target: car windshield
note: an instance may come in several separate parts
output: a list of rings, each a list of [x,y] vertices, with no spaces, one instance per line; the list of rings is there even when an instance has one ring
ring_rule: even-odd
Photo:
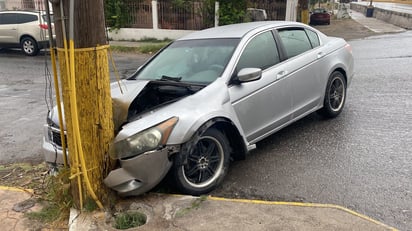
[[[312,12],[315,13],[325,13],[328,12],[324,9],[316,9]]]
[[[133,78],[137,79],[154,80],[163,80],[184,82],[203,83],[207,84],[212,82],[221,75],[240,39],[199,39],[197,40],[187,40],[177,41],[171,44],[140,70],[136,74]]]

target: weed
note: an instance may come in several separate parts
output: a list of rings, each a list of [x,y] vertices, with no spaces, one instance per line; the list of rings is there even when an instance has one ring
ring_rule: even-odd
[[[156,52],[163,48],[163,47],[168,44],[166,43],[161,43],[157,44],[153,44],[143,45],[139,47],[139,51],[142,53],[151,54]]]
[[[73,204],[72,199],[70,192],[70,184],[68,174],[71,174],[69,169],[66,170],[62,169],[57,176],[50,176],[46,179],[47,189],[47,193],[43,199],[47,201],[47,205],[37,212],[32,212],[26,213],[26,216],[32,219],[38,220],[42,222],[51,222],[59,220],[68,217],[69,211]]]
[[[143,37],[143,38],[139,40],[139,42],[143,42],[158,43],[167,43],[172,41],[172,40],[168,38],[164,38],[163,40],[155,39],[157,38],[147,37]]]
[[[140,226],[145,224],[147,219],[145,214],[138,212],[125,212],[127,213],[122,213],[117,215],[115,218],[115,223],[113,226],[114,228],[119,229],[127,229]]]
[[[137,47],[133,47],[119,46],[111,45],[110,47],[113,52],[132,53],[139,53],[150,54],[154,53],[158,51],[169,43],[165,42],[161,42],[163,43],[157,43],[143,44]]]
[[[139,53],[139,47],[133,47],[117,46],[111,45],[110,47],[113,52],[131,53]]]
[[[91,212],[97,209],[98,207],[98,206],[95,201],[96,200],[91,199],[93,198],[87,197],[89,198],[86,198],[84,205],[84,210],[88,212]]]
[[[189,207],[184,208],[177,211],[175,216],[177,217],[181,217],[188,213],[192,210],[194,209],[198,209],[202,203],[203,202],[207,199],[207,198],[208,197],[203,195],[199,197],[192,201],[191,206]]]

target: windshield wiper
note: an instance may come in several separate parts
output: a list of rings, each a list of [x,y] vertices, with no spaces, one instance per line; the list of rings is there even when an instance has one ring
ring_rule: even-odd
[[[171,81],[180,82],[182,78],[183,77],[174,77],[163,75],[162,76],[160,80],[163,81]]]

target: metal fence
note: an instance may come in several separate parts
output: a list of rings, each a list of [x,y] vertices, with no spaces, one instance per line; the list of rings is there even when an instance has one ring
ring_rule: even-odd
[[[287,0],[250,0],[247,7],[251,7],[265,10],[267,14],[267,20],[284,20],[286,15],[286,4]]]
[[[124,3],[127,10],[125,13],[128,15],[126,22],[126,26],[133,28],[153,28],[152,11],[152,5],[151,1],[125,1]]]
[[[213,27],[214,20],[214,16],[213,12],[208,12],[205,8],[203,2],[189,2],[184,5],[178,5],[168,2],[158,2],[159,28],[166,29],[198,30]]]
[[[0,0],[0,10],[45,10],[44,1],[45,0]]]
[[[197,30],[207,28],[213,26],[214,18],[213,12],[208,12],[207,7],[204,7],[203,1],[193,1],[187,2],[183,5],[175,4],[171,2],[166,2],[160,1],[156,2],[158,25],[158,29],[172,29]],[[132,0],[128,0],[124,2],[127,16],[128,16],[126,22],[127,26],[133,28],[153,28],[153,19],[152,15],[153,5],[151,0],[136,1]]]
[[[184,4],[177,4],[172,1],[133,0],[124,0],[123,3],[125,6],[126,26],[130,28],[154,28],[153,18],[153,6],[156,7],[157,22],[155,23],[159,29],[199,30],[215,26],[214,25],[214,6],[207,5],[204,1],[200,0],[196,1],[184,1]],[[286,12],[286,0],[248,0],[248,7],[262,9],[266,10],[267,20],[284,20]],[[44,10],[44,0],[0,0],[0,10],[25,9],[40,10]]]

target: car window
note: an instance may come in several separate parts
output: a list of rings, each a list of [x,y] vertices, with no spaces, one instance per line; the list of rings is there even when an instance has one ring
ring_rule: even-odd
[[[276,64],[280,61],[278,50],[273,35],[271,31],[267,31],[254,37],[246,46],[240,58],[236,68],[236,72],[240,71],[243,68],[260,68],[263,70]]]
[[[12,13],[2,13],[4,14],[0,14],[0,24],[15,24],[16,18],[16,14]]]
[[[31,22],[39,20],[37,15],[18,13],[3,13],[5,14],[0,14],[0,24],[19,24]]]
[[[318,37],[317,33],[311,30],[305,29],[307,30],[305,30],[311,43],[312,47],[313,48],[314,48],[320,45],[319,37]]]
[[[313,48],[305,31],[305,30],[298,28],[294,28],[292,29],[285,29],[279,30],[279,35],[283,45],[286,51],[288,58],[290,58],[305,52]]]
[[[37,15],[27,14],[17,14],[16,20],[16,24],[26,23],[36,21],[38,20],[38,16]]]

